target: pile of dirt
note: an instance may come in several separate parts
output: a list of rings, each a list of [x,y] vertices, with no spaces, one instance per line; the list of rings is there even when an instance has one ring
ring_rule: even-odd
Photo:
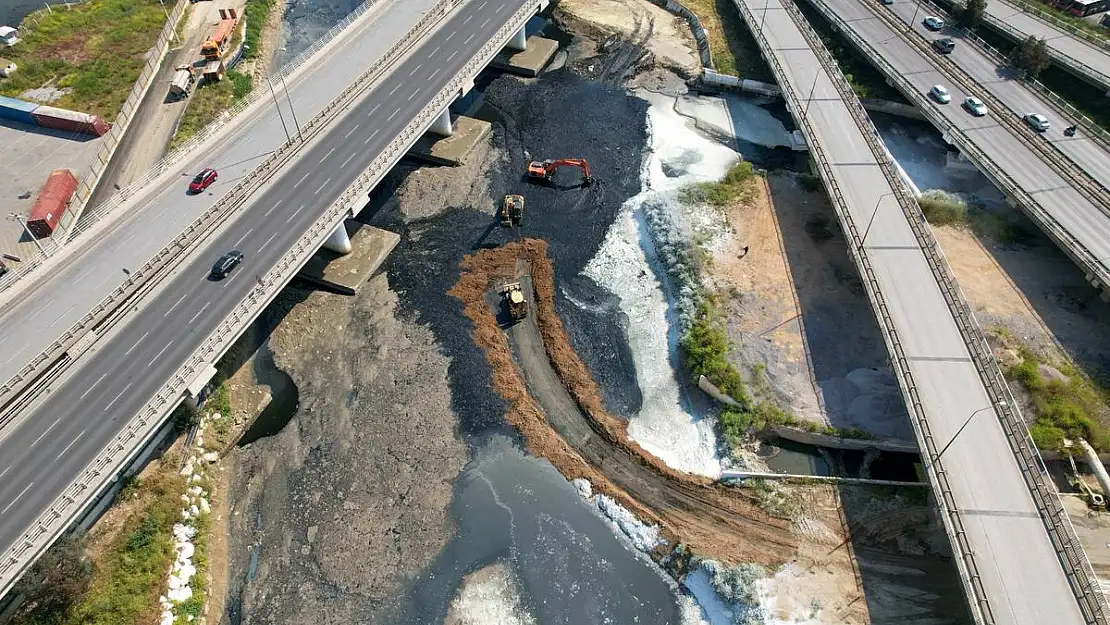
[[[554,269],[546,254],[546,242],[527,239],[495,249],[479,251],[463,260],[460,280],[449,293],[463,302],[465,315],[474,323],[473,339],[485,352],[493,373],[493,387],[509,404],[506,419],[521,431],[531,452],[549,460],[569,479],[581,477],[590,480],[598,491],[611,496],[646,522],[659,525],[667,539],[684,543],[697,552],[730,562],[756,562],[777,566],[792,557],[798,547],[788,519],[771,516],[759,509],[752,498],[741,492],[714,485],[709,479],[676,471],[629,439],[624,422],[605,411],[598,385],[572,347],[555,309]],[[581,449],[576,449],[554,431],[542,408],[529,393],[520,371],[515,367],[508,342],[485,298],[491,286],[507,278],[517,278],[518,259],[529,263],[536,297],[536,317],[550,363],[593,430],[616,454],[632,459],[650,475],[651,486],[638,490],[656,498],[637,502],[618,481],[636,479],[623,474],[614,480],[614,467],[606,466],[606,474],[586,460]]]

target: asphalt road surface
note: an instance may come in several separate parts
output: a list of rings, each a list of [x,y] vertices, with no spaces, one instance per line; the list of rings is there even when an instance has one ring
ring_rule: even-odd
[[[850,112],[781,2],[791,0],[744,0],[756,16],[768,6],[763,31],[786,74],[785,81],[807,102],[804,112],[815,132],[807,140],[825,153],[873,267],[879,292],[885,298],[938,449],[953,440],[942,458],[955,499],[963,514],[964,526],[997,623],[1007,625],[1082,624],[1079,609],[988,396],[975,369],[962,336],[906,216],[893,197],[893,190]],[[968,426],[956,437],[965,421]]]
[[[146,199],[136,199],[132,209],[107,231],[84,237],[64,249],[65,265],[15,297],[0,310],[0,382],[10,378],[127,278],[124,268],[137,268],[148,260],[286,140],[277,110],[271,99],[253,116],[243,115],[237,126],[227,129],[217,152],[196,152],[175,167],[168,183],[148,186]],[[307,122],[389,50],[435,4],[436,0],[382,0],[334,42],[334,47],[322,51],[305,66],[310,69],[287,81],[298,121]],[[192,174],[209,165],[220,172],[219,180],[202,195],[190,196],[185,193]],[[292,128],[292,118],[282,83],[275,85],[282,116]]]
[[[1029,113],[1040,113],[1050,120],[1051,129],[1042,135],[1058,150],[1108,188],[1110,187],[1110,146],[1093,140],[1081,131],[1074,137],[1063,136],[1063,129],[1076,122],[1014,77],[1012,70],[1000,67],[997,62],[970,42],[959,41],[949,58],[983,88],[1000,100],[1013,114],[1020,116]],[[957,36],[953,28],[937,33],[928,30],[923,24],[923,15],[919,12],[912,24],[913,30],[929,41],[947,36]],[[914,6],[904,3],[881,8],[889,11],[909,27],[914,17]],[[829,0],[839,13],[842,4],[861,0]],[[953,98],[953,103],[958,105],[962,100]],[[942,82],[947,87],[953,86],[946,82]]]
[[[1023,39],[1031,35],[1039,39],[1044,39],[1051,55],[1055,57],[1070,57],[1076,64],[1085,66],[1101,74],[1100,81],[1103,87],[1110,88],[1110,52],[1053,24],[1030,13],[1026,13],[1015,5],[1002,0],[993,0],[987,2],[985,11],[988,19],[1003,23],[1021,33]]]
[[[325,135],[289,166],[271,188],[258,195],[243,215],[212,240],[134,314],[99,351],[83,360],[31,415],[0,441],[0,551],[6,551],[15,541],[158,390],[255,285],[255,276],[266,273],[332,202],[340,195],[446,82],[458,72],[522,4],[517,0],[474,0],[452,16]],[[211,266],[220,255],[235,248],[246,256],[241,266],[222,282],[208,279]]]
[[[951,94],[951,104],[939,104],[932,100],[930,105],[961,130],[1027,193],[1032,197],[1072,236],[1087,248],[1098,259],[1110,259],[1110,215],[1080,194],[1070,183],[1041,161],[1038,154],[1006,126],[1001,125],[995,118],[996,112],[990,111],[986,117],[974,117],[960,105],[966,96],[975,96],[951,84],[933,63],[857,0],[823,0],[849,27],[872,47],[923,95],[937,84],[946,86]],[[997,77],[992,85],[1001,84]],[[1108,165],[1104,162],[1100,168],[1105,170]]]

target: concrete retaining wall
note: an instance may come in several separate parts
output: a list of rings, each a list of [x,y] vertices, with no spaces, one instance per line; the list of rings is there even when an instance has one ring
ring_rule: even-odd
[[[683,17],[689,25],[698,47],[699,54],[703,68],[711,69],[715,67],[713,63],[706,31],[702,26],[698,17],[684,6],[673,0],[651,0],[652,3],[665,9],[673,14]]]

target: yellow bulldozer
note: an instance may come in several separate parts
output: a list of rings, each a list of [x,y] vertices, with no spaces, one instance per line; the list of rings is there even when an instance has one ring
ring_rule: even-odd
[[[520,195],[506,195],[501,206],[500,214],[501,226],[506,228],[517,227],[521,227],[524,208],[524,198]]]
[[[505,300],[510,317],[515,321],[523,319],[528,315],[528,306],[519,282],[502,285],[501,292]]]

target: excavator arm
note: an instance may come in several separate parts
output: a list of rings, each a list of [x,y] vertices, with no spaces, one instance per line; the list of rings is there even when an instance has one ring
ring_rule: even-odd
[[[552,181],[557,171],[561,167],[577,167],[582,171],[583,177],[583,186],[589,186],[596,181],[591,174],[588,162],[584,159],[559,159],[555,160],[535,161],[530,163],[527,171],[530,178],[539,178],[549,182]]]

